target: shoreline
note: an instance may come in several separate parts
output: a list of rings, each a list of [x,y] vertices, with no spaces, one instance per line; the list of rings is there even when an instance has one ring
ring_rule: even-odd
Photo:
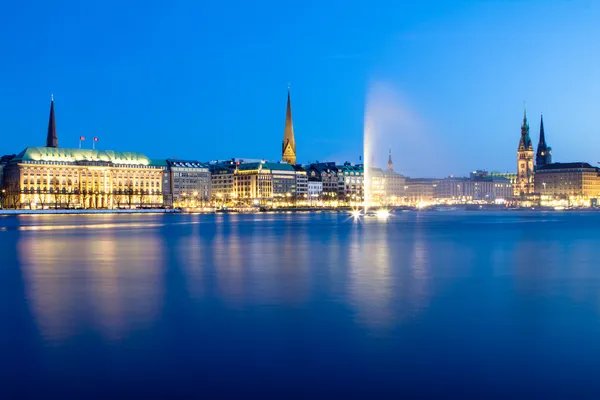
[[[169,209],[143,209],[121,210],[86,210],[78,209],[38,210],[12,210],[0,209],[0,216],[5,215],[85,215],[108,214],[162,214],[181,213],[181,210]]]
[[[336,208],[302,208],[280,209],[248,211],[231,209],[211,211],[198,211],[174,209],[123,209],[107,210],[83,209],[33,210],[14,210],[0,209],[0,216],[23,215],[103,215],[126,214],[250,214],[273,213],[281,214],[288,213],[319,213],[323,212],[334,213],[345,213],[352,212],[354,208],[346,207],[338,207]],[[473,205],[449,206],[442,205],[422,208],[405,206],[403,207],[387,207],[392,212],[398,213],[405,212],[423,212],[427,213],[450,212],[480,212],[484,211],[509,212],[600,212],[600,208],[588,208],[556,209],[549,207],[523,207],[517,208],[486,206],[481,207]]]

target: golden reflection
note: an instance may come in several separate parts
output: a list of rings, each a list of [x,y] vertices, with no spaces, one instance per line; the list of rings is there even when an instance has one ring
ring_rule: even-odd
[[[155,235],[143,233],[121,235],[117,232],[91,235],[82,231],[80,235],[50,234],[43,232],[26,232],[21,235],[18,245],[18,252],[25,279],[25,288],[34,318],[42,335],[50,341],[60,341],[83,332],[89,325],[103,333],[108,339],[115,340],[123,336],[126,332],[151,322],[157,317],[162,301],[162,245]]]
[[[213,253],[214,267],[216,271],[217,283],[219,290],[224,297],[224,300],[231,304],[239,305],[244,302],[245,285],[244,280],[245,270],[242,256],[248,257],[240,239],[238,218],[239,220],[239,215],[230,215],[231,218],[224,221],[219,228],[217,235],[217,239],[213,248]]]
[[[96,224],[74,225],[39,225],[19,226],[18,229],[20,231],[44,231],[65,230],[88,229],[103,229],[126,228],[141,228],[158,227],[163,226],[166,224],[156,223],[146,223],[112,223]]]
[[[363,230],[354,225],[349,242],[349,257],[348,261],[349,277],[349,291],[350,301],[355,308],[358,320],[369,327],[378,329],[387,328],[393,325],[395,318],[393,306],[394,283],[390,273],[390,248],[385,233],[380,226],[365,224]]]
[[[206,257],[206,253],[201,238],[201,225],[195,224],[189,234],[185,236],[181,236],[175,252],[179,260],[180,265],[183,265],[186,275],[187,291],[195,298],[200,299],[206,290],[204,286],[204,264]]]

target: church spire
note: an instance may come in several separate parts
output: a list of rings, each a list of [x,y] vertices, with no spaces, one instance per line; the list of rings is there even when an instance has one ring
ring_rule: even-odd
[[[540,121],[540,132],[539,141],[536,154],[536,167],[538,168],[551,163],[551,148],[547,146],[545,135],[543,120],[543,114]]]
[[[292,119],[291,100],[290,89],[288,84],[288,93],[287,102],[286,119],[284,133],[284,137],[282,145],[282,160],[292,165],[296,164],[296,145],[294,136],[294,132]]]
[[[58,148],[58,140],[56,131],[56,127],[54,107],[54,98],[51,94],[51,100],[50,113],[48,127],[47,138],[46,143],[46,147]]]
[[[388,164],[388,169],[389,171],[393,171],[393,165],[391,153],[391,149],[389,149]]]

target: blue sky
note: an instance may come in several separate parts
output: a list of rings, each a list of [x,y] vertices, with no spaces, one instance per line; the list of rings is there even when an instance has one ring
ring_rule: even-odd
[[[142,152],[153,158],[179,157],[204,160],[234,157],[279,159],[284,126],[287,83],[291,83],[293,111],[299,163],[318,160],[357,161],[362,151],[364,110],[370,110],[378,121],[375,162],[384,165],[388,148],[392,148],[396,169],[410,176],[439,176],[468,173],[471,169],[514,170],[524,100],[530,117],[532,135],[536,146],[540,112],[544,114],[546,134],[556,161],[600,161],[599,109],[600,105],[600,5],[591,1],[392,1],[257,1],[253,2],[199,1],[105,1],[99,2],[62,1],[50,2],[8,2],[0,15],[0,123],[2,127],[1,154],[17,152],[29,145],[44,145],[50,93],[55,95],[60,146],[76,148],[78,136],[99,137],[100,148]]]

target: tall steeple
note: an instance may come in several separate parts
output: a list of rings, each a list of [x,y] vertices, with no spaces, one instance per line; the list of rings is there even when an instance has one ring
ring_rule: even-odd
[[[389,149],[388,164],[388,169],[389,171],[393,171],[393,165],[391,153],[391,149]]]
[[[525,108],[524,113],[523,122],[521,126],[521,135],[517,155],[517,175],[516,184],[514,187],[514,195],[523,199],[534,192],[533,178],[534,174],[534,153],[532,143],[529,134],[529,127]]]
[[[540,125],[540,132],[539,141],[536,154],[536,169],[552,162],[551,159],[551,148],[548,147],[545,138],[544,126],[543,121],[543,116],[542,114]]]
[[[532,150],[533,149],[532,144],[529,133],[529,126],[526,113],[526,109],[525,108],[524,113],[523,122],[521,128],[521,138],[519,144],[519,151],[531,149]]]
[[[294,132],[292,118],[291,102],[290,89],[288,84],[288,93],[287,102],[286,119],[284,133],[284,138],[282,144],[282,160],[292,165],[296,164],[296,145],[294,136]]]
[[[46,147],[58,148],[58,140],[56,131],[56,127],[54,107],[54,98],[52,94],[51,99],[50,115],[49,117],[48,130],[47,134]]]

